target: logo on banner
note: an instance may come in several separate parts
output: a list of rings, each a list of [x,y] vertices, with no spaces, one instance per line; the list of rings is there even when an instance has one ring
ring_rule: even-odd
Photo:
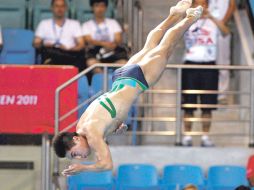
[[[12,105],[25,106],[31,105],[36,106],[38,102],[38,96],[36,95],[0,95],[0,106],[8,106]]]

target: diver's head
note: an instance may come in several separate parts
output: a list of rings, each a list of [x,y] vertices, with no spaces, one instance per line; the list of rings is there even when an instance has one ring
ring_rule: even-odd
[[[66,157],[70,159],[85,159],[90,153],[90,148],[87,142],[87,139],[84,137],[74,132],[74,133],[63,132],[54,137],[53,141],[53,145],[56,155],[61,158]]]

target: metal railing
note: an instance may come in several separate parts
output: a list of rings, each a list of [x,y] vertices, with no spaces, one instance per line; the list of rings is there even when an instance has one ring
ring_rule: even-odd
[[[144,13],[143,9],[139,0],[122,0],[120,1],[121,5],[121,8],[122,12],[121,16],[123,20],[123,28],[128,31],[127,32],[127,41],[128,47],[132,48],[132,53],[134,53],[141,49],[143,44],[143,30],[144,26],[143,24],[144,18]]]
[[[176,117],[134,117],[130,119],[140,121],[148,122],[146,121],[157,122],[176,122],[175,131],[139,131],[135,132],[135,135],[170,135],[175,136],[175,144],[180,146],[181,142],[181,138],[183,134],[194,135],[202,135],[202,132],[192,132],[184,133],[181,126],[183,121],[202,122],[202,121],[223,122],[237,122],[241,123],[246,122],[250,123],[249,134],[249,145],[254,147],[254,78],[254,66],[212,66],[190,65],[168,65],[166,69],[176,70],[177,74],[177,86],[176,90],[149,90],[145,93],[170,94],[176,94],[176,104],[159,104],[155,105],[150,103],[139,104],[136,106],[149,108],[153,109],[155,107],[165,107],[174,108],[176,111]],[[236,105],[212,105],[214,107],[226,109],[250,109],[250,119],[246,120],[209,119],[195,118],[188,118],[182,119],[182,106],[189,107],[207,108],[211,105],[202,105],[198,104],[192,105],[181,105],[181,99],[182,93],[190,94],[195,93],[216,94],[220,94],[223,92],[215,91],[182,91],[182,79],[181,77],[183,69],[214,69],[221,70],[242,71],[246,71],[250,73],[251,80],[250,81],[250,91],[245,92],[231,91],[225,92],[225,94],[242,95],[248,95],[250,99],[250,106]],[[60,93],[67,87],[79,79],[84,76],[89,72],[98,67],[103,68],[104,75],[103,90],[87,100],[83,104],[88,104],[97,97],[108,90],[108,68],[116,68],[122,66],[118,64],[97,64],[90,67],[57,88],[55,95],[55,135],[59,134],[59,126],[61,122],[78,109],[78,108],[74,108],[67,113],[60,117],[59,111],[60,107]],[[59,169],[59,162],[57,157],[55,155],[54,160],[54,174],[58,173]],[[67,128],[63,129],[65,131],[70,129],[76,125],[77,121],[73,122],[75,123],[70,124]],[[210,135],[214,135],[219,136],[223,134],[217,133],[216,133]],[[232,134],[227,135],[236,135],[241,136],[246,134]],[[132,132],[128,132],[127,134],[132,134]],[[80,104],[79,108],[82,107]]]
[[[133,12],[134,10],[133,19],[133,28],[132,43],[132,47],[133,47],[132,51],[133,53],[138,52],[141,48],[142,50],[143,42],[143,32],[144,24],[143,26],[144,17],[144,13],[141,4],[139,0],[136,0],[134,3],[134,7]]]
[[[254,39],[253,35],[247,35],[249,33],[246,33],[246,27],[244,27],[243,22],[244,24],[243,18],[242,18],[239,10],[237,8],[234,13],[234,17],[237,28],[239,35],[241,44],[245,59],[246,59],[247,65],[253,65],[254,63],[253,58],[254,54],[253,47],[249,46],[251,45],[249,44],[253,44]],[[251,32],[251,27],[248,27],[249,31]],[[251,40],[246,37],[249,36],[250,39],[251,37]],[[249,39],[251,43],[248,42]]]
[[[41,166],[41,189],[44,190],[48,190],[52,189],[50,187],[51,183],[50,178],[51,180],[51,175],[48,174],[52,173],[50,171],[50,141],[49,137],[47,133],[46,133],[42,135],[42,148],[41,153],[42,157]]]
[[[253,97],[252,98],[254,78],[253,79],[254,73],[253,71],[254,67],[246,66],[212,66],[190,65],[192,66],[186,65],[168,65],[165,69],[172,69],[177,70],[177,90],[149,90],[145,93],[176,94],[177,99],[175,104],[157,104],[155,105],[150,103],[142,104],[138,104],[138,106],[143,107],[150,107],[152,108],[157,107],[161,107],[176,108],[176,118],[172,117],[156,119],[152,118],[132,118],[133,120],[154,121],[161,121],[166,122],[170,121],[173,122],[177,122],[177,126],[181,126],[182,115],[181,114],[181,108],[186,107],[205,108],[214,107],[224,109],[252,109]],[[243,70],[251,72],[251,77],[250,92],[244,92],[232,91],[224,92],[224,94],[241,95],[249,95],[251,99],[251,106],[235,105],[215,105],[187,104],[181,105],[181,97],[182,93],[191,94],[220,94],[223,92],[215,91],[208,91],[192,90],[188,90],[182,91],[181,82],[181,73],[183,69],[206,69],[239,70]],[[97,64],[85,70],[62,85],[56,89],[55,104],[55,134],[59,133],[59,123],[61,122],[74,112],[78,110],[78,109],[84,105],[79,105],[79,107],[73,109],[67,113],[60,117],[59,112],[59,100],[60,92],[67,87],[95,68],[98,67],[102,67],[104,71],[104,89],[100,92],[95,95],[83,103],[88,104],[97,97],[108,90],[108,85],[107,81],[108,75],[108,68],[116,68],[122,66],[118,64]],[[198,122],[203,121],[205,119],[189,118],[184,121],[189,121]],[[66,128],[69,129],[74,126],[76,122],[74,122]],[[247,120],[243,122],[247,122],[251,120]],[[176,134],[180,134],[179,130]],[[220,122],[224,120],[217,120]]]

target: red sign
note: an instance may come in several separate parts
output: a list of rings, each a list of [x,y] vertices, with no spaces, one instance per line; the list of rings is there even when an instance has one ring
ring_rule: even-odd
[[[54,120],[55,92],[56,88],[74,76],[78,73],[76,68],[71,66],[13,66],[1,65],[0,68],[0,133],[23,134],[30,134],[48,132],[53,133],[54,129]],[[77,106],[77,84],[76,82],[62,91],[60,95],[60,115],[64,114]],[[63,128],[77,120],[77,113],[74,113],[60,124],[60,128]]]

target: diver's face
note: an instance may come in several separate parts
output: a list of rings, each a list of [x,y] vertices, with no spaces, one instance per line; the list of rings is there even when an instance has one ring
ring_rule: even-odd
[[[98,3],[94,3],[93,7],[92,7],[95,17],[100,18],[104,18],[107,10],[107,7],[105,3],[104,2],[100,2]]]
[[[52,6],[52,11],[55,18],[60,19],[65,17],[65,13],[67,9],[67,6],[65,1],[63,0],[55,0],[54,4]]]
[[[87,158],[90,153],[90,149],[86,139],[80,136],[75,136],[74,135],[73,140],[75,144],[68,152],[67,150],[67,158],[72,159],[76,159],[83,160]]]
[[[208,7],[208,0],[194,0],[193,5],[193,7],[201,6],[205,9],[209,8]]]

